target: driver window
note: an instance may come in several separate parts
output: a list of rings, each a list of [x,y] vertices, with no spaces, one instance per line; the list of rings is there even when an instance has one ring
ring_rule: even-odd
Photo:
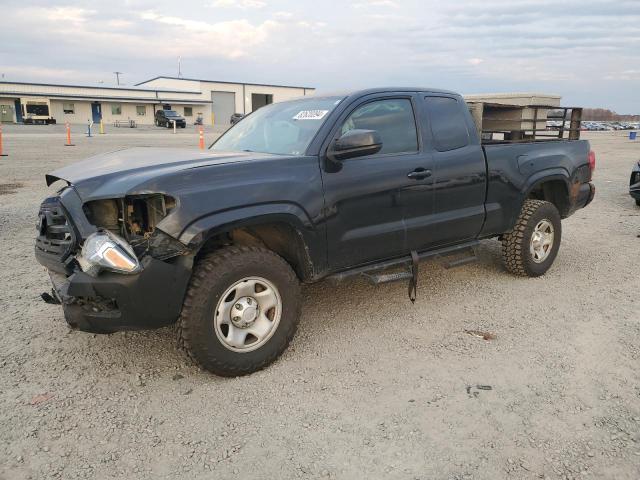
[[[357,108],[345,121],[341,129],[341,136],[349,131],[355,129],[375,130],[380,134],[383,144],[380,154],[412,152],[418,152],[418,144],[416,127],[412,105],[410,99],[387,99],[367,103]]]

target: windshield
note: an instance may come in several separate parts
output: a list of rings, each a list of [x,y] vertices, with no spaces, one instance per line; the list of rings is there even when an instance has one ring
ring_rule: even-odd
[[[267,105],[255,111],[243,119],[221,137],[210,149],[217,151],[247,151],[276,154],[293,155],[303,155],[309,144],[329,114],[344,97],[324,97],[322,98],[310,98]]]
[[[176,112],[171,110],[164,110],[164,115],[168,117],[174,116],[178,116]]]

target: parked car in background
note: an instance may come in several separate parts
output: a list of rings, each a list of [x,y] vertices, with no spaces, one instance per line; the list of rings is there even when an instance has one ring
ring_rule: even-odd
[[[186,128],[186,119],[173,110],[158,110],[155,115],[155,122],[156,126],[163,126],[169,128],[173,128],[173,122],[175,122],[177,127],[182,128]]]
[[[640,206],[640,159],[634,166],[631,173],[630,180],[630,185],[629,192],[631,196],[635,199],[636,205]]]
[[[230,122],[231,125],[234,125],[242,119],[245,115],[243,114],[237,113],[235,113],[231,115]]]

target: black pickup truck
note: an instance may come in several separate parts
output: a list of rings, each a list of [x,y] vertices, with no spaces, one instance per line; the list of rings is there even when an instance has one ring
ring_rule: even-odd
[[[300,99],[268,105],[247,116],[204,151],[188,149],[135,148],[96,156],[45,175],[48,186],[61,179],[67,184],[40,206],[35,250],[38,261],[48,269],[55,288],[42,296],[49,303],[61,303],[67,323],[80,330],[102,333],[177,325],[178,339],[190,357],[208,371],[229,376],[247,374],[268,365],[284,351],[296,330],[301,308],[300,284],[361,274],[376,283],[407,278],[414,290],[419,259],[470,252],[481,239],[500,238],[506,270],[520,276],[541,276],[552,266],[561,242],[561,219],[586,206],[595,195],[591,179],[596,160],[585,140],[481,144],[472,116],[460,94],[441,90],[393,88]]]

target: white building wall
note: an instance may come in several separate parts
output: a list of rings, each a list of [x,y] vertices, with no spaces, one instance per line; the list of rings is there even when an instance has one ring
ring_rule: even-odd
[[[247,114],[252,111],[252,94],[271,94],[273,97],[273,102],[275,103],[301,97],[307,95],[313,95],[314,91],[315,90],[309,89],[286,87],[274,87],[251,85],[247,85],[245,88],[245,97],[244,101]],[[238,113],[242,113],[241,109]]]
[[[176,111],[180,115],[184,117],[186,121],[188,126],[194,124],[199,113],[205,121],[210,110],[210,105],[183,105],[171,103],[172,109]],[[185,107],[191,108],[191,116],[185,115]]]
[[[92,119],[91,104],[90,102],[82,101],[73,101],[51,100],[51,115],[55,118],[57,123],[69,123],[73,124],[80,123],[87,123],[87,121]],[[72,103],[74,108],[74,114],[65,114],[63,110],[63,105],[68,103]]]
[[[305,95],[312,95],[315,90],[296,87],[240,84],[169,78],[157,78],[137,87],[126,87],[118,88],[0,82],[0,97],[38,98],[51,101],[51,115],[60,123],[84,123],[92,119],[91,104],[95,100],[102,104],[102,118],[105,123],[112,123],[117,120],[134,120],[140,124],[154,124],[154,112],[164,104],[168,104],[180,114],[184,116],[184,106],[192,106],[193,117],[187,117],[187,124],[193,124],[200,113],[206,124],[212,125],[212,111],[211,98],[211,91],[233,92],[235,100],[235,113],[248,113],[252,112],[252,93],[272,95],[274,103]],[[74,103],[74,114],[64,114],[63,103]],[[121,115],[114,115],[110,106],[114,103],[122,105]],[[146,116],[137,115],[136,105],[147,105]],[[225,126],[230,119],[219,120],[215,123]],[[202,101],[202,104],[189,104],[184,101]]]
[[[245,113],[247,114],[252,112],[252,94],[269,94],[273,96],[273,103],[283,101],[302,96],[306,94],[309,95],[313,94],[314,90],[295,87],[263,86],[257,85],[244,85],[244,91],[242,84],[235,84],[215,82],[209,82],[201,81],[200,86],[203,96],[207,100],[211,100],[211,91],[216,91],[231,92],[235,93],[236,113]],[[179,84],[174,84],[171,88],[177,88]]]
[[[235,113],[247,114],[252,112],[252,94],[272,94],[274,103],[308,95],[313,95],[315,89],[299,87],[259,85],[235,83],[230,83],[172,78],[164,78],[160,77],[146,82],[141,87],[196,91],[201,91],[201,99],[205,101],[211,101],[211,91],[230,92],[235,93]],[[212,124],[212,109],[210,104],[203,107],[203,116],[205,123]],[[215,123],[220,123],[219,118]],[[222,121],[227,123],[228,119]]]
[[[15,103],[16,97],[0,97],[0,105],[3,105],[7,111],[7,115],[0,115],[0,119],[9,117],[9,116],[13,119],[10,121],[15,122],[16,120]]]
[[[152,125],[154,122],[154,105],[152,104],[131,103],[117,102],[104,102],[102,108],[103,123],[107,124],[111,124],[118,120],[121,121],[125,121],[134,120],[137,124],[144,125]],[[137,105],[145,105],[145,115],[137,115]],[[114,114],[112,107],[120,105],[121,114]],[[157,109],[161,108],[161,105],[156,104],[155,108]]]

